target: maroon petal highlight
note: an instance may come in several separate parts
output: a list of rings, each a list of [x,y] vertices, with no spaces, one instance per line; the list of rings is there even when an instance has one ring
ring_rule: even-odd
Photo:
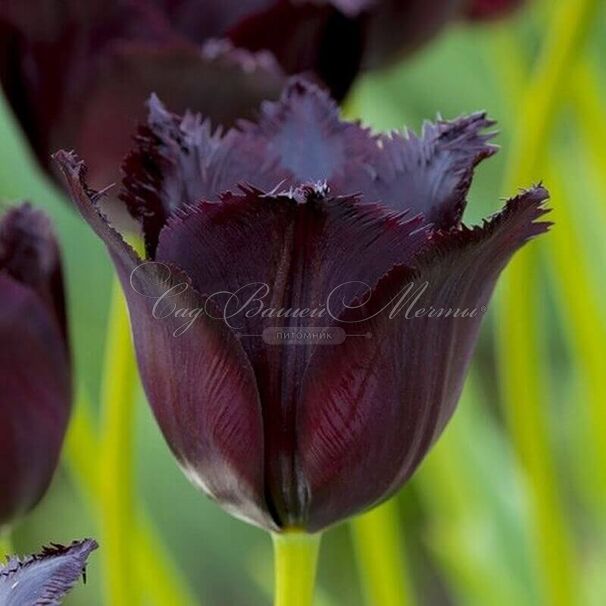
[[[319,347],[308,365],[298,413],[297,442],[302,472],[308,483],[309,504],[306,525],[311,531],[319,530],[347,516],[360,512],[393,494],[412,474],[453,413],[477,336],[483,309],[487,305],[497,277],[515,251],[530,238],[546,231],[549,223],[535,222],[547,211],[542,207],[548,192],[539,186],[509,201],[503,211],[478,228],[461,228],[437,234],[433,247],[408,268],[396,268],[381,281],[365,305],[345,313],[341,318],[354,332],[371,335],[366,339],[347,339],[335,357]],[[431,306],[439,309],[478,310],[474,316],[414,314]],[[403,294],[414,292],[424,284],[428,285],[418,300],[409,294],[399,312],[390,319],[390,313]]]

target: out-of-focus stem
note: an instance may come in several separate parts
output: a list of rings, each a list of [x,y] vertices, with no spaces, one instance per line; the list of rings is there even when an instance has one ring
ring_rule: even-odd
[[[138,582],[147,599],[144,603],[159,606],[189,606],[199,603],[187,586],[182,574],[176,567],[146,512],[139,503],[135,502],[135,524],[131,534],[133,555],[135,559]],[[99,442],[89,410],[89,405],[83,393],[80,393],[71,422],[65,445],[66,459],[73,479],[95,515],[101,516],[101,486],[97,472],[97,457]]]
[[[104,566],[106,598],[113,606],[136,606],[139,602],[132,549],[132,532],[135,525],[134,506],[134,479],[133,475],[135,395],[137,375],[127,310],[120,287],[116,281],[114,287],[108,325],[106,352],[101,399],[102,426],[100,440],[99,470],[101,486],[100,494],[101,504],[101,540],[103,544],[102,557]]]
[[[274,553],[275,587],[274,606],[311,606],[313,602],[317,563],[321,534],[310,534],[300,531],[284,531],[286,532],[273,534]]]
[[[378,507],[352,520],[350,525],[353,542],[366,601],[369,606],[411,606],[416,604],[401,539],[400,526],[396,499],[393,498]]]
[[[574,555],[562,503],[559,497],[555,465],[548,438],[548,382],[545,377],[538,325],[537,307],[539,303],[537,277],[538,260],[534,247],[529,247],[517,256],[506,273],[498,334],[498,349],[502,396],[511,434],[518,452],[527,470],[534,522],[538,567],[546,602],[555,606],[566,606],[576,601]],[[537,66],[524,94],[512,145],[512,152],[506,176],[506,190],[509,194],[516,188],[538,178],[535,172],[541,163],[559,102],[565,92],[569,74],[599,3],[595,0],[580,0],[559,3],[555,8]]]
[[[6,556],[13,554],[13,547],[9,530],[5,530],[0,528],[0,564],[4,562]]]

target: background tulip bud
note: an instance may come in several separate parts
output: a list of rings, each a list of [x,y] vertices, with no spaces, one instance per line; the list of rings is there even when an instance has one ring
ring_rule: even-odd
[[[71,378],[60,258],[57,243],[46,215],[26,204],[5,212],[0,221],[0,527],[9,525],[35,505],[46,491],[56,467],[71,408]]]

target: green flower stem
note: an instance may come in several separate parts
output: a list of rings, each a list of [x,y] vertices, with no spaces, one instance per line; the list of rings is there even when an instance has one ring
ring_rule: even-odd
[[[539,302],[537,279],[538,259],[535,248],[531,246],[516,257],[506,275],[499,319],[498,346],[502,397],[513,441],[528,473],[529,488],[535,533],[535,541],[538,570],[545,597],[544,601],[555,606],[566,606],[576,602],[575,590],[577,566],[559,490],[554,459],[548,437],[548,386],[540,344],[541,336],[536,315]],[[599,4],[598,0],[579,0],[560,3],[555,9],[538,64],[525,92],[512,145],[512,153],[506,176],[506,190],[508,194],[521,185],[528,185],[537,178],[536,171],[541,165],[559,103],[567,89],[568,77]]]
[[[107,600],[114,606],[137,606],[139,598],[136,589],[132,549],[132,532],[135,525],[134,506],[134,483],[133,472],[134,443],[135,389],[137,385],[137,375],[127,310],[119,284],[115,282],[109,318],[104,373],[101,398],[102,412],[102,429],[100,441],[100,453],[99,470],[101,486],[101,538],[103,545],[102,556],[104,567]]]
[[[149,604],[157,606],[189,606],[199,603],[189,588],[180,570],[176,567],[144,508],[135,501],[135,525],[131,535],[139,585],[145,593]],[[87,399],[81,392],[75,407],[65,445],[66,458],[71,475],[78,488],[97,517],[101,517],[101,484],[99,480],[96,466],[99,442]]]
[[[586,409],[589,440],[582,446],[589,456],[582,458],[583,471],[588,475],[584,486],[595,505],[597,515],[602,519],[606,506],[606,451],[603,447],[603,441],[606,434],[606,384],[606,358],[603,353],[606,340],[606,327],[602,306],[602,300],[596,288],[582,239],[578,235],[571,209],[572,205],[561,177],[565,172],[552,161],[552,166],[545,169],[545,176],[554,199],[559,203],[555,205],[553,218],[559,229],[554,229],[549,241],[550,257],[554,260],[553,279],[563,320],[562,326],[567,334],[573,355],[572,362],[586,387],[582,397],[586,402]]]
[[[393,498],[378,507],[352,520],[350,524],[352,538],[367,604],[386,606],[411,606],[416,603],[412,589],[412,585],[407,572],[408,568],[400,538],[400,525],[396,499]]]
[[[11,539],[10,531],[6,530],[0,529],[0,565],[5,562],[6,556],[14,554],[13,547]]]
[[[313,602],[317,563],[321,534],[310,534],[297,530],[292,530],[273,534],[274,553],[275,587],[274,606],[311,606]]]

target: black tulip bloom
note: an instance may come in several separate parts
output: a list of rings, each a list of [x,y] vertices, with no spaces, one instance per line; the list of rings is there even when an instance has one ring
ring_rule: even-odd
[[[70,361],[67,340],[61,266],[57,244],[47,216],[25,204],[7,211],[0,219],[0,528],[8,526],[37,503],[46,491],[57,464],[70,413],[71,399]]]
[[[547,192],[540,186],[521,193],[481,226],[468,227],[460,223],[475,165],[496,151],[484,130],[492,124],[482,113],[424,125],[421,137],[409,132],[376,135],[356,123],[340,121],[336,105],[315,86],[293,80],[279,102],[264,103],[258,123],[243,122],[223,134],[211,131],[208,123],[189,113],[183,119],[166,111],[156,98],[151,100],[149,119],[137,138],[138,146],[126,160],[122,198],[145,232],[147,259],[142,261],[98,211],[99,195],[86,186],[84,165],[72,154],[60,152],[56,156],[82,215],[108,247],[126,292],[143,383],[161,429],[189,479],[234,514],[272,530],[295,526],[314,532],[376,504],[397,491],[415,470],[454,412],[483,314],[500,271],[523,243],[546,230],[548,223],[539,222]],[[319,333],[336,341],[327,346],[314,340]],[[425,290],[413,301],[408,286]],[[294,345],[284,340],[290,335],[303,338]]]

